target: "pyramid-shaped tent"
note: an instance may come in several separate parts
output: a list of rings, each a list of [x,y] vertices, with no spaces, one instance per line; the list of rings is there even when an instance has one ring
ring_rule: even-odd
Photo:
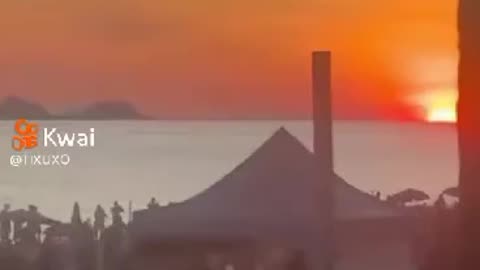
[[[222,238],[267,237],[277,235],[297,235],[302,234],[308,237],[320,225],[318,221],[320,199],[317,194],[322,180],[315,177],[316,164],[313,154],[299,141],[282,127],[248,158],[225,177],[204,191],[183,202],[151,210],[135,211],[131,230],[135,239],[165,239],[186,238],[190,239],[201,238],[211,239]],[[337,221],[347,221],[392,218],[401,216],[396,211],[368,194],[362,192],[347,183],[339,177],[335,175],[335,215]]]

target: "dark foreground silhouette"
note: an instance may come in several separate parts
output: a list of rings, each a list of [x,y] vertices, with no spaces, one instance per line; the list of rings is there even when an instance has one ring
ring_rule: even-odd
[[[28,210],[10,210],[10,205],[5,205],[0,215],[1,234],[0,253],[0,264],[2,269],[17,270],[62,270],[66,269],[85,270],[99,269],[100,263],[103,269],[122,269],[119,264],[126,246],[127,226],[122,219],[121,214],[123,210],[116,201],[111,210],[113,223],[109,226],[105,226],[106,213],[100,205],[96,207],[94,225],[87,219],[83,221],[81,217],[79,204],[75,203],[70,223],[62,223],[46,217],[40,214],[36,206],[31,205]],[[41,228],[46,226],[46,230]]]
[[[462,244],[460,249],[459,266],[455,269],[468,270],[480,269],[480,154],[480,79],[478,75],[480,68],[480,16],[480,0],[460,0],[458,14],[459,44],[460,54],[458,82],[459,90],[458,109],[458,130],[460,162],[460,176],[459,180],[461,201],[460,240]]]

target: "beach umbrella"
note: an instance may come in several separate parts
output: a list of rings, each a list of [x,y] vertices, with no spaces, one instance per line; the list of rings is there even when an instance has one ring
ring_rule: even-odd
[[[406,203],[418,201],[424,201],[430,199],[430,196],[426,193],[420,190],[410,188],[407,189],[390,196],[390,200],[404,204]]]
[[[446,189],[441,193],[443,194],[454,197],[458,198],[460,194],[459,195],[459,191],[458,187],[451,187]]]
[[[26,222],[28,219],[28,213],[26,210],[22,209],[19,209],[11,211],[10,210],[9,214],[11,218],[14,222]]]

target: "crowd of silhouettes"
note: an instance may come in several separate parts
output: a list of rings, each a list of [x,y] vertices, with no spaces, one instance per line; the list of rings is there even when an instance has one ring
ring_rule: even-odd
[[[412,246],[412,251],[414,260],[419,270],[447,270],[456,269],[456,255],[460,248],[460,244],[458,240],[459,202],[459,196],[458,187],[452,187],[446,189],[438,195],[438,197],[432,198],[422,191],[410,188],[388,196],[383,200],[386,204],[399,209],[412,218],[410,220],[414,235]],[[382,200],[377,194],[372,194],[372,196]]]
[[[63,223],[47,217],[41,214],[36,206],[30,205],[27,210],[22,209],[12,210],[10,204],[5,204],[0,212],[0,265],[8,265],[10,270],[19,269],[51,270],[62,269],[94,270],[98,261],[98,256],[102,256],[103,269],[119,269],[126,246],[127,241],[127,224],[123,221],[122,214],[126,211],[116,200],[110,209],[112,223],[107,227],[107,220],[109,216],[101,205],[96,206],[93,216],[93,222],[88,218],[82,219],[80,204],[74,203],[71,219],[69,223]],[[28,261],[28,251],[38,249],[34,263]],[[153,197],[147,206],[149,209],[161,207]],[[32,268],[24,268],[25,265],[36,266]],[[13,265],[23,265],[20,268]]]

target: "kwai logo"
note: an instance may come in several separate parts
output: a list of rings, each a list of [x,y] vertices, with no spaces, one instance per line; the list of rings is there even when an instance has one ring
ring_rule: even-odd
[[[12,138],[12,148],[18,152],[34,149],[42,142],[44,148],[52,147],[57,148],[72,148],[76,147],[83,148],[95,146],[95,129],[91,128],[86,132],[69,132],[60,130],[56,127],[46,127],[41,130],[38,123],[31,122],[26,119],[19,119],[15,122],[14,129],[15,134]],[[61,154],[36,154],[15,154],[10,157],[10,164],[14,167],[24,167],[28,166],[32,167],[59,166],[67,166],[70,162],[70,157],[67,153]],[[39,139],[39,134],[43,135],[42,139]]]
[[[31,149],[37,147],[38,143],[37,138],[38,128],[38,124],[31,122],[31,123],[24,119],[18,119],[14,126],[14,130],[16,134],[12,139],[12,148],[17,151],[22,151],[25,149]]]
[[[95,128],[90,128],[88,132],[67,132],[58,130],[58,128],[43,128],[43,147],[50,147],[91,147],[95,147]],[[38,146],[38,142],[39,124],[31,122],[25,119],[18,119],[15,124],[14,128],[15,134],[12,139],[12,148],[17,151],[23,151],[27,149],[32,149]]]

